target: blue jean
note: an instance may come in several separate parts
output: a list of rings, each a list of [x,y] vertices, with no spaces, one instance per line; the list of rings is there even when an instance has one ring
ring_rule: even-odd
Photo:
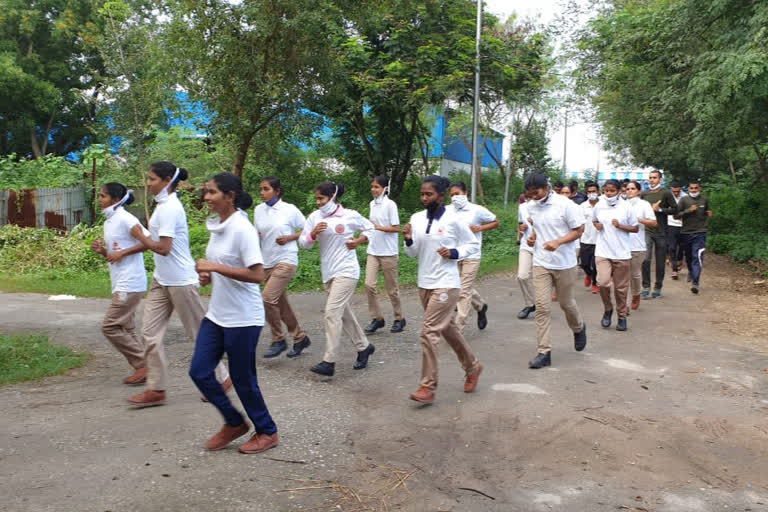
[[[235,389],[257,433],[270,435],[276,432],[277,428],[270,415],[258,385],[255,365],[257,345],[262,326],[254,326],[230,328],[221,327],[205,317],[201,323],[189,372],[190,376],[200,391],[220,412],[229,426],[240,426],[244,421],[242,414],[234,407],[216,378],[214,370],[225,352],[228,357],[230,375]]]
[[[693,284],[698,286],[702,270],[702,259],[703,251],[706,247],[706,233],[692,233],[688,234],[683,234],[686,260]]]

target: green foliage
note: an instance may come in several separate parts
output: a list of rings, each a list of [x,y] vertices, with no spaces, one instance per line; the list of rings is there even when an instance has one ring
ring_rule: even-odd
[[[750,263],[758,269],[764,271],[768,265],[768,203],[765,199],[768,193],[768,186],[742,187],[724,185],[708,186],[704,193],[709,199],[714,215],[709,221],[710,236],[708,238],[708,247],[714,252],[728,255],[740,263]]]
[[[0,335],[0,386],[38,379],[49,376],[62,374],[74,368],[80,367],[87,363],[90,358],[90,354],[83,352],[77,352],[68,347],[50,344],[47,336],[39,335]]]
[[[15,153],[4,156],[0,155],[0,189],[9,189],[16,190],[41,188],[71,187],[81,183],[83,179],[84,169],[69,162],[65,158],[49,155],[35,160],[17,159]]]

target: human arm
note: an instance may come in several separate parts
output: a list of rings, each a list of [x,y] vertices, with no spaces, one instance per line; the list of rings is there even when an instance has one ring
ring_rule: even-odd
[[[320,229],[316,234],[315,231],[316,228],[313,215],[310,215],[306,220],[302,229],[300,238],[298,240],[300,247],[304,249],[312,248],[315,242],[317,234],[318,234],[327,228],[327,223],[320,223]]]
[[[498,228],[500,225],[498,218],[490,211],[486,208],[481,206],[475,206],[478,208],[476,218],[479,224],[474,224],[469,226],[472,232],[475,233],[492,230]]]
[[[255,283],[261,283],[265,276],[262,264],[257,264],[246,267],[233,267],[218,263],[216,263],[203,259],[199,259],[196,264],[196,269],[201,278],[201,284],[203,284],[203,274],[208,274],[208,280],[210,280],[210,273],[216,272],[225,277],[242,282]]]
[[[306,220],[300,210],[292,205],[292,214],[290,218],[290,227],[295,231],[292,234],[279,236],[275,240],[277,244],[281,246],[294,241],[300,240]]]
[[[109,263],[116,263],[125,257],[129,256],[133,254],[144,252],[147,248],[141,243],[139,243],[129,248],[124,250],[111,252],[106,255],[106,258]]]
[[[455,219],[451,222],[447,224],[445,237],[454,239],[455,244],[454,248],[441,247],[437,252],[444,258],[455,259],[463,259],[475,255],[480,249],[480,243],[474,235],[469,226]]]
[[[171,250],[173,237],[160,235],[158,240],[156,241],[146,234],[144,229],[140,224],[136,224],[131,230],[131,235],[144,246],[146,250],[150,250],[162,256],[167,256]]]
[[[98,254],[99,254],[106,257],[107,256],[107,252],[105,246],[104,248],[103,240],[99,239],[94,239],[91,244],[91,249]]]
[[[418,254],[419,247],[417,242],[417,238],[413,236],[413,229],[412,225],[413,217],[412,217],[410,222],[405,225],[402,230],[404,241],[404,250],[407,256],[412,257],[416,257]]]
[[[569,229],[566,234],[553,240],[545,241],[543,245],[544,250],[555,251],[562,245],[570,243],[579,239],[583,231],[584,222],[584,216],[579,206],[574,203],[569,201],[566,205],[564,219]]]

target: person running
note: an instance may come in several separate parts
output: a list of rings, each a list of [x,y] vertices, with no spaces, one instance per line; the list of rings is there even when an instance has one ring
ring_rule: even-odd
[[[621,187],[619,196],[621,200],[626,200],[628,199],[628,195],[627,188],[630,181],[627,177],[621,182]]]
[[[199,295],[199,279],[190,250],[187,220],[184,208],[176,193],[178,183],[188,178],[187,171],[165,161],[150,164],[147,183],[149,191],[155,196],[157,205],[149,221],[149,236],[145,235],[144,230],[138,223],[131,230],[132,236],[154,253],[155,271],[144,306],[142,333],[144,341],[147,372],[147,390],[128,399],[129,404],[140,408],[165,404],[168,379],[168,366],[163,341],[171,316],[175,309],[180,318],[187,336],[192,340],[196,340],[205,311]],[[232,386],[226,366],[219,364],[216,371],[218,380],[227,392]]]
[[[286,289],[296,273],[298,265],[298,247],[296,242],[299,238],[305,221],[304,217],[297,207],[282,200],[283,190],[279,178],[269,176],[262,179],[260,183],[260,194],[263,202],[254,209],[254,225],[260,236],[262,255],[264,259],[264,272],[265,276],[262,294],[266,311],[266,319],[271,328],[272,342],[263,358],[275,358],[287,349],[285,325],[293,341],[292,349],[286,356],[290,358],[298,357],[312,342],[300,325],[288,300]]]
[[[682,198],[678,204],[678,213],[674,216],[683,221],[681,230],[685,252],[686,261],[691,281],[691,290],[692,294],[698,294],[702,269],[703,257],[706,247],[707,226],[708,220],[713,214],[708,199],[701,195],[701,184],[697,181],[691,181],[689,185],[688,196]]]
[[[409,396],[412,400],[422,403],[433,403],[438,382],[438,347],[442,336],[456,353],[465,373],[464,393],[470,393],[476,390],[483,366],[475,356],[453,317],[453,310],[459,299],[462,283],[457,262],[480,252],[480,242],[470,229],[466,221],[450,211],[443,205],[449,182],[446,178],[433,174],[422,181],[420,197],[425,210],[413,214],[403,230],[405,249],[407,256],[418,258],[418,282],[419,294],[424,310],[424,317],[420,335],[422,350],[422,367],[420,388]]]
[[[597,231],[592,222],[594,208],[597,204],[599,199],[599,186],[595,183],[590,181],[585,184],[585,189],[587,193],[587,200],[580,205],[585,221],[584,227],[584,231],[580,239],[580,250],[579,259],[580,265],[586,275],[584,281],[585,287],[590,288],[593,294],[599,293],[597,281],[597,270],[595,260],[595,247],[597,236]]]
[[[207,441],[206,448],[211,451],[220,450],[249,431],[250,427],[240,412],[234,407],[220,383],[216,380],[215,369],[221,363],[222,355],[226,353],[235,390],[256,433],[238,449],[243,453],[259,453],[278,445],[277,428],[269,413],[258,384],[255,361],[257,343],[265,321],[265,310],[258,283],[265,281],[265,274],[258,234],[246,215],[239,214],[252,205],[252,197],[243,190],[240,178],[230,173],[222,173],[215,176],[205,184],[204,200],[216,217],[208,218],[207,225],[210,235],[204,259],[199,259],[196,264],[201,286],[212,283],[212,292],[208,310],[201,323],[189,372],[190,377],[209,402],[217,408],[225,422],[221,430]]]
[[[517,318],[522,320],[528,318],[530,314],[536,311],[535,298],[535,293],[533,285],[533,248],[527,244],[527,240],[532,234],[532,227],[530,223],[528,208],[529,202],[518,205],[518,232],[519,254],[517,280],[519,284],[523,298],[525,306],[518,314]]]
[[[683,248],[681,231],[682,225],[682,221],[673,215],[667,216],[667,227],[665,233],[668,255],[672,268],[672,273],[670,277],[676,281],[679,277],[679,272],[682,266],[683,260]],[[681,198],[687,195],[682,189],[682,185],[679,181],[675,180],[670,185],[670,190],[675,200],[679,204]]]
[[[536,298],[536,321],[538,348],[537,356],[529,362],[529,368],[538,369],[551,365],[551,306],[553,289],[558,292],[560,306],[564,313],[569,327],[574,334],[574,346],[577,351],[583,351],[587,343],[587,330],[576,302],[574,293],[577,263],[573,243],[582,235],[584,219],[578,205],[560,195],[553,193],[545,174],[532,174],[526,180],[525,187],[532,199],[528,207],[533,232],[527,239],[528,245],[534,249],[533,260],[534,287]]]
[[[343,208],[338,202],[344,194],[344,185],[331,182],[322,182],[315,189],[314,193],[318,209],[307,217],[299,243],[302,248],[307,249],[318,243],[320,252],[322,280],[327,294],[324,315],[326,338],[326,350],[322,361],[311,368],[312,373],[327,376],[334,376],[342,330],[349,336],[357,349],[358,355],[352,369],[359,370],[367,367],[368,359],[376,349],[367,339],[355,316],[350,304],[360,275],[360,268],[355,250],[358,245],[367,241],[374,230],[373,224],[355,211]],[[355,232],[362,233],[358,238],[354,236]]]
[[[627,331],[627,294],[630,282],[631,254],[630,234],[639,232],[637,219],[628,201],[622,201],[619,196],[621,185],[617,180],[608,180],[603,186],[603,196],[595,207],[593,214],[593,223],[598,232],[595,251],[598,283],[604,307],[604,313],[601,324],[604,329],[610,327],[614,310],[611,300],[611,286],[613,285],[618,320],[616,330]]]
[[[102,333],[125,358],[134,370],[133,374],[125,378],[123,382],[128,385],[139,385],[146,382],[147,369],[144,354],[144,345],[138,337],[135,328],[135,316],[136,310],[147,289],[147,279],[143,256],[144,246],[131,235],[131,228],[140,221],[123,207],[134,203],[133,191],[119,183],[110,182],[99,188],[98,201],[106,219],[104,225],[104,239],[93,240],[91,247],[93,251],[104,256],[109,263],[112,299],[102,322]]]
[[[371,334],[386,325],[385,321],[377,300],[379,271],[383,272],[386,289],[393,309],[394,321],[390,333],[401,333],[407,323],[403,316],[398,284],[398,266],[399,262],[398,235],[400,228],[399,214],[396,203],[388,198],[389,188],[388,179],[384,176],[376,176],[371,183],[371,192],[374,198],[370,203],[370,214],[369,219],[375,227],[368,242],[366,269],[366,277],[365,281],[371,322],[363,331],[367,334]]]
[[[461,278],[461,290],[457,306],[456,323],[459,330],[463,333],[471,307],[477,312],[477,323],[478,329],[482,330],[487,327],[487,315],[488,305],[474,287],[481,261],[482,233],[499,227],[500,223],[494,214],[484,207],[468,201],[466,185],[462,182],[455,182],[450,185],[451,204],[447,208],[451,214],[463,221],[475,235],[480,245],[480,250],[469,256],[459,260],[458,265]]]
[[[657,219],[657,226],[645,229],[646,245],[646,255],[642,269],[642,284],[643,288],[641,295],[643,299],[661,298],[667,250],[665,236],[668,215],[673,215],[677,213],[677,203],[670,191],[662,187],[662,173],[658,170],[652,170],[649,175],[649,189],[643,191],[641,197],[652,205]],[[655,256],[655,280],[652,295],[650,290],[651,284],[651,266]]]
[[[579,205],[587,201],[587,196],[583,193],[579,191],[579,186],[578,181],[572,180],[569,185],[571,192],[571,200]]]
[[[630,247],[631,253],[630,274],[631,302],[630,306],[632,310],[638,310],[641,300],[642,280],[642,265],[646,254],[645,231],[646,227],[657,227],[657,220],[653,209],[649,203],[641,199],[642,186],[636,181],[631,181],[627,186],[629,204],[637,219],[639,230],[635,233],[630,233]],[[626,300],[630,300],[629,294]]]
[[[564,187],[564,183],[560,180],[556,180],[553,186],[555,194],[560,195],[563,187]]]

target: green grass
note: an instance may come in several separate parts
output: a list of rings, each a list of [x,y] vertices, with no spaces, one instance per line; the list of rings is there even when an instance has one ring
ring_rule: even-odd
[[[21,274],[13,274],[6,272],[0,273],[0,291],[18,293],[39,293],[51,295],[67,294],[82,297],[111,297],[111,286],[108,272],[102,270],[91,272],[63,270],[45,270]]]
[[[62,374],[72,369],[83,366],[91,358],[89,353],[77,352],[65,346],[51,345],[46,336],[38,335],[0,335],[0,386]]]

